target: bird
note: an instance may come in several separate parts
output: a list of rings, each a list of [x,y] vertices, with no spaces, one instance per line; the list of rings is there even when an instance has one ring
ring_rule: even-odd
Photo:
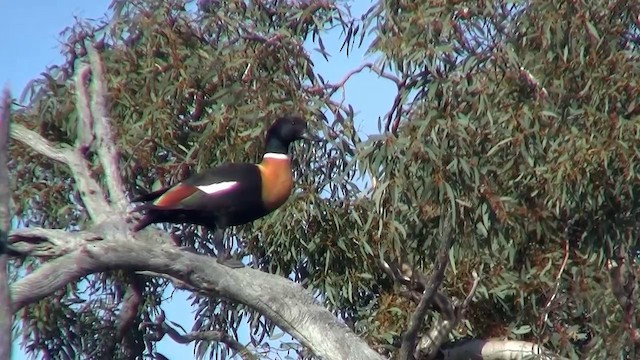
[[[137,232],[154,223],[193,224],[203,226],[207,229],[214,231],[213,242],[216,249],[218,262],[232,268],[241,268],[245,265],[238,260],[231,259],[230,252],[224,245],[224,232],[227,227],[250,223],[271,213],[285,203],[293,190],[293,178],[289,152],[290,144],[299,140],[306,140],[314,142],[322,141],[322,139],[310,133],[304,119],[296,115],[285,115],[277,118],[268,129],[266,135],[266,146],[261,163],[226,163],[194,175],[176,184],[132,199],[134,203],[145,202],[131,212],[145,212],[133,227],[132,231]]]

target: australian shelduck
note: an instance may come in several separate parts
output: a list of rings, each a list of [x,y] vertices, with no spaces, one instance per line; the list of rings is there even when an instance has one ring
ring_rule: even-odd
[[[246,163],[227,163],[192,176],[172,186],[135,198],[132,202],[146,202],[132,211],[145,213],[134,226],[132,231],[139,231],[153,223],[195,224],[203,226],[214,232],[214,245],[218,253],[217,258],[219,262],[230,267],[244,267],[241,262],[230,258],[229,251],[223,246],[224,231],[227,227],[248,223],[265,216],[277,209],[286,202],[292,191],[293,181],[289,149],[291,143],[303,139],[318,141],[319,139],[308,132],[306,122],[298,116],[285,116],[277,119],[269,128],[266,135],[266,149],[260,164]]]

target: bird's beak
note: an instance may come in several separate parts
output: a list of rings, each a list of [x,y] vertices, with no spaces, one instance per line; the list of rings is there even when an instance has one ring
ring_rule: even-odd
[[[324,142],[325,140],[315,135],[310,133],[307,131],[302,134],[302,139],[313,142]]]

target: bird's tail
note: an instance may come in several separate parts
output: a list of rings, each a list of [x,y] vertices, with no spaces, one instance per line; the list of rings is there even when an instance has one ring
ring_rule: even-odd
[[[131,202],[145,202],[154,200],[158,198],[165,193],[171,188],[169,187],[161,189],[149,193],[147,194],[137,196],[132,199]]]
[[[138,221],[133,227],[132,230],[135,232],[139,231],[143,229],[157,220],[160,215],[157,210],[157,208],[151,201],[155,200],[168,191],[169,188],[165,188],[146,194],[135,197],[130,201],[135,202],[146,202],[131,210],[131,213],[139,213],[143,211],[147,211]]]

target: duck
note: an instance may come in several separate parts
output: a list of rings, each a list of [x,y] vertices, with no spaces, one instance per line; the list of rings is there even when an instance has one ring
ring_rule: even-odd
[[[132,199],[133,203],[144,202],[131,211],[144,214],[131,229],[137,233],[153,223],[191,224],[202,226],[213,233],[213,244],[216,249],[218,262],[232,268],[244,267],[243,262],[231,258],[229,249],[224,246],[224,233],[226,228],[249,223],[268,215],[283,205],[289,199],[294,184],[289,149],[291,144],[300,140],[315,142],[323,140],[310,133],[305,120],[297,115],[280,116],[273,122],[267,131],[265,140],[266,146],[260,163],[226,163],[196,174],[171,186]]]

